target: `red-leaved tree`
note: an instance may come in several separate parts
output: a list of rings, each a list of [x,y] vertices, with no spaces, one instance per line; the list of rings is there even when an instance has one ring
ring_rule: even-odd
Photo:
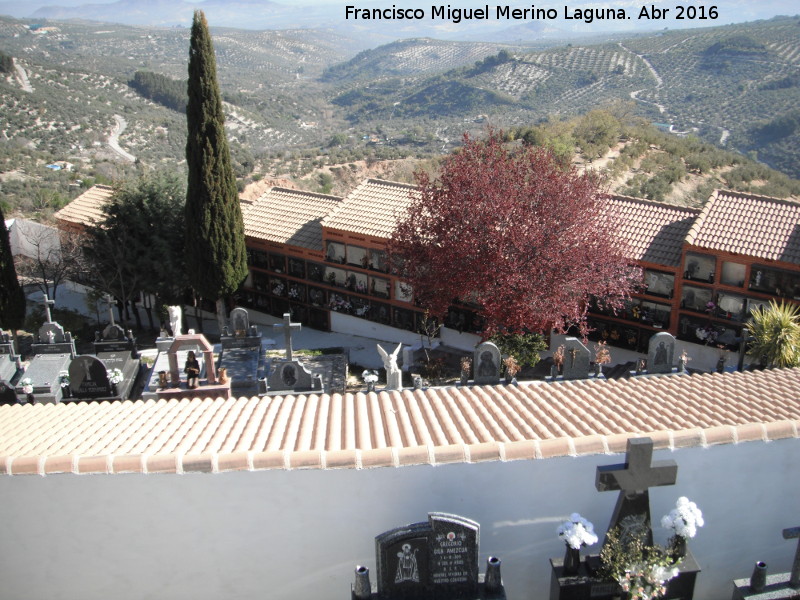
[[[477,305],[485,324],[482,334],[485,338],[499,331],[563,331],[575,324],[586,332],[586,309],[591,296],[612,307],[620,307],[641,276],[627,264],[624,241],[617,234],[615,216],[610,212],[597,175],[560,166],[547,149],[529,147],[507,148],[498,132],[490,131],[486,140],[475,140],[465,134],[463,147],[445,160],[435,181],[423,171],[416,174],[419,190],[406,214],[401,217],[391,237],[388,250],[399,275],[412,286],[416,302],[440,318],[457,299]]]

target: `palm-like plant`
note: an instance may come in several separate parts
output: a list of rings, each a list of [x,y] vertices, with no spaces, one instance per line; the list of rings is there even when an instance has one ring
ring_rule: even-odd
[[[773,300],[768,307],[760,307],[751,309],[751,319],[747,322],[746,328],[752,338],[749,343],[748,354],[758,357],[763,364],[772,367],[793,367],[800,366],[800,307],[792,304],[786,304],[783,300],[779,304]]]

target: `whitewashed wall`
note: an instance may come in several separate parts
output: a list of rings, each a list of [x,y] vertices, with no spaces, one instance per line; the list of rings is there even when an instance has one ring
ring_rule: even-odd
[[[596,466],[618,462],[618,455],[513,462],[330,471],[273,471],[175,475],[16,476],[0,478],[3,517],[0,528],[2,598],[92,599],[304,599],[331,600],[347,598],[355,564],[369,566],[375,582],[374,535],[393,527],[425,519],[428,511],[450,511],[481,522],[481,569],[490,554],[501,558],[508,599],[546,600],[550,583],[549,558],[563,555],[563,545],[554,534],[557,523],[570,512],[578,511],[605,531],[617,493],[597,493],[594,488]],[[669,510],[679,495],[687,495],[703,509],[707,525],[690,544],[702,568],[695,599],[729,600],[732,578],[749,576],[756,559],[768,562],[770,572],[788,571],[797,543],[782,540],[781,528],[800,525],[800,464],[797,460],[800,440],[790,440],[656,452],[656,459],[674,458],[679,466],[677,485],[650,490],[654,520]],[[665,531],[656,529],[656,541],[664,541]]]

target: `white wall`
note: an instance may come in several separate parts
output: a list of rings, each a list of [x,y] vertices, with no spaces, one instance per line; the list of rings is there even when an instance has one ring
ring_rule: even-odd
[[[618,462],[620,455],[541,460],[357,470],[236,472],[216,474],[156,475],[67,475],[2,477],[0,483],[3,513],[0,531],[2,597],[91,600],[156,598],[198,600],[224,598],[337,600],[348,597],[353,570],[358,563],[368,566],[375,582],[374,536],[387,529],[425,519],[428,511],[450,511],[481,522],[481,571],[489,554],[499,556],[509,599],[546,600],[551,579],[548,558],[563,556],[563,546],[554,533],[559,520],[576,510],[606,530],[617,493],[598,493],[594,487],[596,466]],[[703,509],[707,524],[689,544],[702,567],[695,596],[704,600],[729,600],[732,578],[749,577],[755,560],[767,561],[770,573],[789,570],[797,543],[782,540],[781,528],[800,525],[800,463],[796,460],[800,439],[789,439],[767,443],[757,442],[656,452],[655,459],[674,458],[679,466],[677,486],[651,489],[651,503],[654,520],[667,512],[680,494],[689,496]],[[665,541],[665,531],[656,528],[656,541]]]
[[[331,311],[330,316],[331,331],[368,338],[381,340],[390,343],[402,343],[406,345],[420,344],[420,335],[412,332],[391,327],[342,313]]]
[[[6,222],[9,233],[9,239],[13,256],[21,255],[32,258],[39,256],[46,257],[51,253],[55,256],[60,253],[60,235],[58,229],[27,220],[17,218]]]

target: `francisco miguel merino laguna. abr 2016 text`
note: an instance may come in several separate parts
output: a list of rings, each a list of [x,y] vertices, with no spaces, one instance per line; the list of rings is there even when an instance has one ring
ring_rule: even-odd
[[[345,7],[345,20],[422,20],[426,18],[433,20],[446,20],[456,24],[464,20],[557,20],[560,14],[556,8],[537,8],[534,4],[528,8],[513,8],[509,6],[485,6],[481,8],[453,8],[449,5],[431,6],[429,12],[421,8],[404,8],[394,5],[390,8],[360,8],[350,5]],[[639,9],[635,19],[660,20],[670,17],[680,20],[714,20],[718,18],[717,6],[689,5],[675,5],[672,9],[645,5]],[[625,20],[633,18],[622,8],[571,8],[565,5],[563,9],[563,19],[568,20],[580,20],[589,24],[595,20]]]

